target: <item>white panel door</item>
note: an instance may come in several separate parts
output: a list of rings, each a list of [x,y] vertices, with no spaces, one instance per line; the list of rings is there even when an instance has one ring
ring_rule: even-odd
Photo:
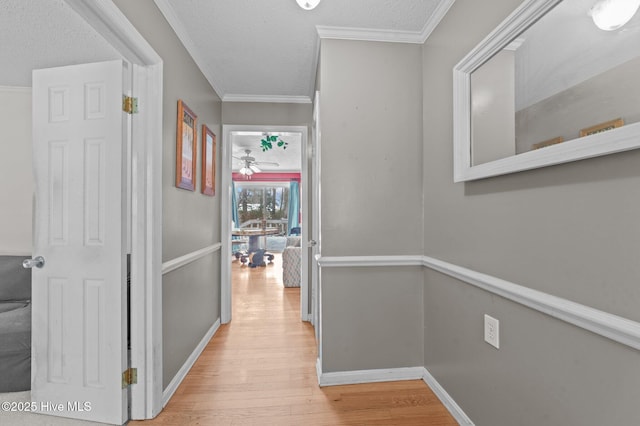
[[[126,368],[126,219],[125,212],[126,176],[122,104],[123,82],[123,61],[112,61],[33,71],[33,160],[36,187],[34,221],[34,256],[43,256],[44,267],[32,269],[32,407],[40,413],[117,424],[127,421],[127,390],[122,388],[122,373]]]

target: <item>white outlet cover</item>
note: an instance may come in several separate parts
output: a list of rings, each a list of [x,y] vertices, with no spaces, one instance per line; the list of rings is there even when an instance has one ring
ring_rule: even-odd
[[[499,349],[499,320],[485,314],[484,317],[484,340],[488,343],[493,346],[497,349]]]

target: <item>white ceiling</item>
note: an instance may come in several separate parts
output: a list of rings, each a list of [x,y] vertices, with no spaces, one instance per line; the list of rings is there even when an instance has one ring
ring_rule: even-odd
[[[258,167],[264,172],[297,172],[301,171],[302,153],[301,133],[270,132],[270,135],[278,135],[282,141],[289,143],[286,149],[274,146],[273,149],[263,152],[261,148],[261,139],[264,137],[262,132],[234,132],[231,134],[232,148],[232,156],[237,158],[232,159],[232,170],[236,172],[243,166],[243,161],[236,159],[246,155],[245,150],[251,150],[250,156],[254,157],[257,162],[273,162],[278,163],[278,166],[270,165],[259,165]]]
[[[320,36],[328,38],[345,38],[422,43],[455,0],[323,0],[312,12],[301,9],[294,0],[251,1],[247,0],[154,0],[220,96],[226,101],[250,100],[255,101],[309,102],[314,90]],[[63,0],[1,0],[0,7],[0,85],[30,87],[32,69],[119,58],[117,52],[88,26]]]
[[[1,0],[0,5],[0,75],[0,86],[30,87],[32,70],[36,69],[83,63],[87,63],[120,58],[121,56],[62,0]]]
[[[334,38],[423,43],[455,0],[323,0],[312,12],[301,9],[294,0],[251,1],[247,0],[154,0],[213,87],[224,101],[310,102],[314,90],[320,38]],[[1,0],[0,6],[0,86],[30,87],[33,69],[117,59],[121,56],[62,0]],[[264,166],[263,170],[291,171],[300,170],[301,152],[300,135],[287,137],[292,139],[286,151],[276,149],[263,153],[260,148],[260,135],[234,137],[234,156],[244,156],[244,149],[251,149],[256,160],[281,163],[279,168]]]
[[[215,1],[207,0],[154,0],[212,85],[224,101],[255,101],[310,102],[314,90],[319,44],[319,32],[324,37],[348,38],[422,43],[454,1],[450,0],[323,0],[311,11],[302,10],[294,0],[278,0],[260,1],[238,0]]]

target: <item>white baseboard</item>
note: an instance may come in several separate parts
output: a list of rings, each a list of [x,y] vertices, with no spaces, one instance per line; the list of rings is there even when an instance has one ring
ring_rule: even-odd
[[[382,369],[364,370],[335,372],[325,373],[322,372],[320,364],[318,359],[316,366],[318,377],[319,386],[330,386],[381,382],[410,380],[423,379],[424,367],[415,367]]]
[[[355,384],[422,379],[429,388],[430,388],[459,424],[463,426],[475,426],[471,420],[445,390],[429,372],[425,367],[414,367],[385,369],[363,370],[323,373],[319,357],[316,362],[316,370],[318,378],[318,382],[320,387],[329,386]]]
[[[207,332],[200,342],[171,381],[163,392],[163,397],[162,406],[164,408],[188,373],[206,346],[220,327],[220,319],[218,319]]]
[[[470,419],[453,399],[437,381],[428,371],[426,368],[423,368],[423,375],[422,379],[438,398],[460,425],[467,426],[474,426],[474,423]]]

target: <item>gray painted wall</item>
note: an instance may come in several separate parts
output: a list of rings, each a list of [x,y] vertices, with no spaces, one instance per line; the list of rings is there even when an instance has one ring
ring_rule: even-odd
[[[418,45],[330,40],[322,40],[320,64],[322,142],[321,153],[322,195],[321,204],[322,256],[395,255],[421,254],[422,250],[422,130],[421,51]],[[323,268],[321,292],[322,356],[323,372],[422,366],[422,274],[419,268]]]
[[[274,103],[224,102],[222,112],[222,122],[226,125],[299,125],[310,126],[312,119],[312,104],[306,104]]]
[[[640,288],[637,284],[640,268],[636,258],[640,248],[640,150],[467,183],[453,184],[452,153],[452,67],[501,21],[520,4],[520,0],[495,0],[488,9],[482,2],[458,0],[423,47],[424,133],[424,254],[637,321],[640,317]],[[637,402],[640,398],[640,354],[636,351],[432,271],[425,271],[424,303],[425,333],[424,364],[477,425],[640,424]],[[501,347],[498,351],[483,342],[483,314],[489,314],[500,320]]]
[[[420,254],[423,249],[420,235],[422,216],[422,178],[421,113],[422,107],[420,46],[415,45],[334,40],[321,40],[321,66],[322,178],[322,256]]]
[[[0,254],[29,255],[32,251],[32,200],[34,183],[32,165],[32,144],[31,137],[32,109],[31,92],[30,88],[17,88],[0,87],[0,126],[3,135],[0,145]]]
[[[322,346],[322,373],[344,371],[412,367],[423,366],[423,324],[422,305],[423,291],[421,267],[387,267],[383,268],[362,267],[342,268],[322,268],[322,308],[321,316],[323,337]]]
[[[162,58],[164,63],[163,110],[163,262],[176,258],[211,245],[220,241],[220,177],[216,177],[217,195],[213,198],[200,193],[201,160],[201,125],[206,124],[220,139],[222,106],[220,99],[204,77],[152,0],[135,1],[115,0],[117,5]],[[163,276],[163,383],[165,387],[173,378],[208,330],[220,316],[220,286],[219,251],[205,258]],[[177,105],[179,99],[183,100],[198,117],[198,140],[197,183],[195,192],[175,188],[175,156]],[[220,171],[220,154],[218,149],[216,170]]]

